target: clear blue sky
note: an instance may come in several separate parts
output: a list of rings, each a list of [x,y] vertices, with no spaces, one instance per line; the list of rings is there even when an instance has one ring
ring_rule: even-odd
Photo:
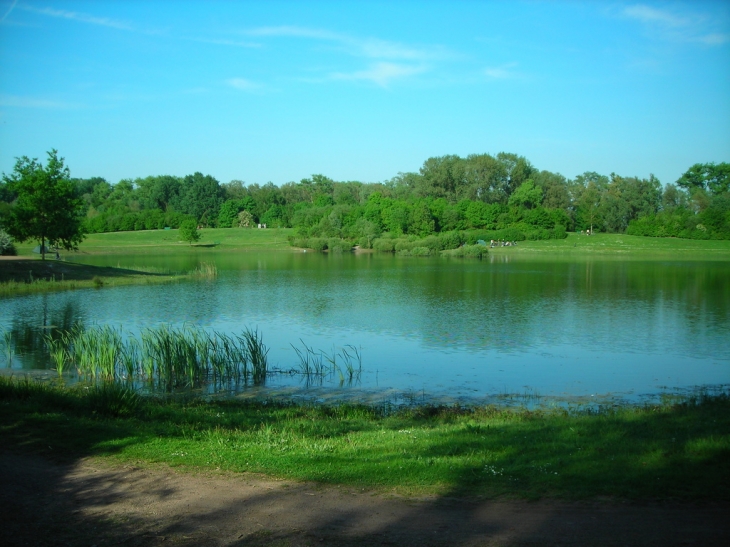
[[[320,173],[337,180],[384,181],[403,171],[417,171],[427,157],[454,154],[513,152],[524,156],[537,167],[572,177],[586,171],[645,177],[653,173],[664,183],[673,182],[693,163],[730,161],[730,2],[403,2],[241,2],[0,0],[0,172],[12,172],[15,156],[45,157],[45,152],[55,147],[77,177],[103,176],[111,182],[148,175],[206,173],[225,183],[235,178],[250,183],[284,183]]]

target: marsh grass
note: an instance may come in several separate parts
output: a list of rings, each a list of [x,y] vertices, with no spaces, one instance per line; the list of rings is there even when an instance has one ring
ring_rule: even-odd
[[[543,496],[577,499],[604,496],[621,499],[723,501],[730,499],[730,396],[726,391],[712,395],[700,393],[673,404],[581,409],[528,409],[423,405],[404,408],[358,405],[307,405],[273,401],[233,401],[140,397],[124,385],[108,384],[70,387],[0,376],[0,444],[10,449],[67,457],[99,456],[113,458],[116,462],[163,463],[192,470],[262,473],[277,477],[415,495],[465,495],[535,499]]]
[[[217,266],[215,264],[206,262],[202,262],[196,269],[191,272],[191,277],[198,279],[213,279],[217,278],[218,274]]]
[[[345,384],[351,385],[360,379],[362,371],[362,355],[361,350],[352,345],[347,345],[338,351],[333,346],[331,354],[321,350],[315,350],[300,339],[302,349],[290,343],[298,358],[298,364],[294,369],[290,370],[290,374],[300,374],[309,382],[313,379],[321,379],[328,376],[338,375],[341,386]]]
[[[12,361],[14,354],[14,346],[12,338],[12,331],[3,329],[2,332],[3,348],[3,352],[5,359],[7,368],[12,365]]]
[[[115,381],[120,380],[141,380],[149,382],[156,388],[167,390],[179,387],[198,387],[211,380],[220,385],[252,381],[254,385],[264,384],[268,371],[267,348],[258,329],[245,329],[241,334],[233,336],[216,332],[210,333],[198,327],[190,326],[179,328],[163,325],[143,330],[139,337],[133,335],[123,336],[122,330],[109,326],[98,326],[86,329],[79,325],[68,331],[62,331],[45,339],[50,357],[60,375],[72,364],[83,377],[93,380]]]

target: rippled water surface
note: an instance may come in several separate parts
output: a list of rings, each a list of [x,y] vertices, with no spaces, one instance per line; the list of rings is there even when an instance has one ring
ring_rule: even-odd
[[[275,393],[285,390],[325,397],[328,392],[362,397],[391,393],[459,400],[482,399],[497,395],[534,393],[557,397],[615,395],[631,399],[669,389],[730,383],[730,263],[714,261],[633,260],[590,257],[575,259],[524,255],[494,256],[482,261],[395,257],[391,255],[295,253],[245,253],[234,255],[209,252],[195,256],[123,256],[86,258],[89,263],[127,267],[142,266],[178,270],[192,269],[200,261],[215,262],[219,272],[217,280],[150,286],[132,286],[38,295],[0,300],[0,327],[12,331],[17,346],[12,369],[39,369],[51,367],[40,347],[43,333],[54,327],[66,328],[75,323],[122,326],[125,333],[164,323],[180,326],[189,323],[224,332],[239,332],[246,327],[258,327],[270,349],[269,364],[284,369],[296,366],[297,356],[291,345],[306,345],[329,352],[349,344],[362,349],[363,373],[357,385],[340,387],[336,378],[324,381],[322,388],[306,387],[300,377],[279,375],[269,378],[265,391]]]

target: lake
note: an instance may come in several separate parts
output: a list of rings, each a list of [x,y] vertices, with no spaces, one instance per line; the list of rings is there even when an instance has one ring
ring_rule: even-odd
[[[269,366],[287,371],[299,362],[293,346],[307,346],[330,354],[350,344],[361,351],[363,371],[358,381],[341,385],[338,378],[325,378],[321,384],[288,374],[271,375],[264,387],[242,388],[243,395],[302,397],[318,400],[347,397],[362,400],[477,402],[540,396],[550,400],[637,400],[663,393],[730,384],[730,262],[676,260],[666,257],[649,259],[603,256],[567,257],[523,254],[495,253],[483,260],[401,257],[385,254],[327,254],[307,252],[231,253],[205,250],[185,255],[88,256],[74,260],[99,265],[188,270],[203,262],[216,263],[218,279],[159,285],[141,285],[24,296],[0,300],[0,328],[11,331],[18,347],[9,369],[35,371],[52,367],[42,347],[42,335],[51,328],[68,328],[78,320],[87,325],[111,325],[133,335],[150,326],[194,324],[208,330],[239,334],[246,327],[257,328],[269,349]]]

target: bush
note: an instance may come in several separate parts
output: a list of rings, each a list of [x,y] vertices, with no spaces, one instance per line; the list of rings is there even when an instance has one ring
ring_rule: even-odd
[[[327,242],[327,247],[330,252],[339,253],[351,250],[352,246],[348,241],[342,239],[336,238],[330,238]]]
[[[381,252],[394,252],[395,248],[394,240],[384,238],[374,239],[372,248],[376,251]]]
[[[307,247],[317,251],[323,251],[327,246],[327,239],[323,238],[311,238],[305,241],[307,242],[306,247]]]
[[[488,249],[485,245],[466,245],[454,249],[446,250],[441,252],[441,256],[453,257],[476,258],[481,258],[488,255]]]
[[[17,251],[14,242],[11,236],[4,231],[5,230],[0,229],[0,255],[5,256],[17,256]]]

